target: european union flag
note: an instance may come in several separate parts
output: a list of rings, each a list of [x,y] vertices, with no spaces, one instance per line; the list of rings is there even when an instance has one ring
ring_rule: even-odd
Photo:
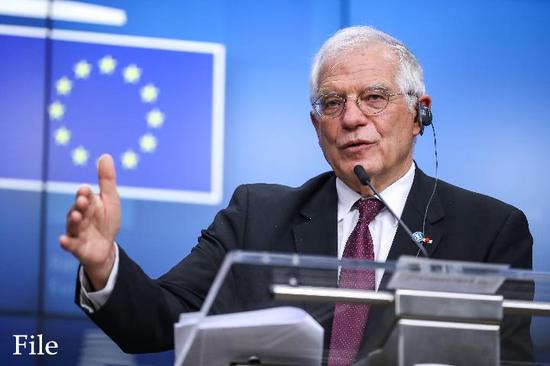
[[[117,167],[119,190],[123,197],[203,203],[217,203],[221,200],[223,145],[224,47],[217,44],[69,31],[53,30],[49,40],[51,59],[49,99],[46,106],[46,115],[49,120],[47,186],[48,191],[73,193],[80,182],[96,183],[96,163],[99,156],[106,152],[114,156]],[[29,43],[28,36],[11,37],[13,42]],[[16,70],[22,75],[26,70]]]

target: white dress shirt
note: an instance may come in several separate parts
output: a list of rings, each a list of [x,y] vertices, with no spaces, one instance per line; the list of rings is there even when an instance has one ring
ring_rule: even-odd
[[[362,197],[337,177],[336,184],[338,199],[338,258],[342,258],[345,245],[359,218],[359,213],[357,209],[352,209],[353,204]],[[383,208],[380,212],[371,222],[369,226],[374,246],[374,260],[382,262],[386,260],[398,226],[398,222],[387,209]],[[115,262],[107,283],[104,289],[93,292],[81,266],[79,273],[81,284],[81,291],[80,302],[82,307],[91,313],[106,303],[114,288],[118,271],[119,254],[116,242]],[[380,193],[382,197],[400,218],[404,208],[406,200],[413,183],[415,171],[415,165],[413,162],[407,173]],[[382,277],[382,272],[376,271],[376,289],[379,285]]]
[[[118,272],[119,258],[119,251],[118,246],[115,241],[115,261],[106,285],[103,289],[92,292],[92,288],[84,271],[81,265],[79,269],[79,277],[81,285],[80,294],[80,304],[87,312],[91,313],[103,306],[107,301],[114,288]]]
[[[361,198],[361,195],[351,189],[341,180],[337,177],[336,186],[338,198],[338,259],[342,257],[347,240],[357,223],[359,218],[359,211],[353,208],[354,203]],[[398,227],[398,222],[385,207],[384,207],[374,219],[369,223],[369,229],[373,240],[375,261],[384,262],[387,258]],[[397,216],[401,217],[404,207],[414,179],[415,171],[415,165],[413,162],[408,171],[399,179],[382,191],[380,194]],[[383,272],[377,271],[376,276],[376,289],[379,286]]]

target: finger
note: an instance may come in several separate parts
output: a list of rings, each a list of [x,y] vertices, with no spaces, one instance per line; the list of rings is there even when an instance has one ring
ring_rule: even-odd
[[[99,198],[92,193],[91,195],[87,194],[81,195],[77,195],[75,202],[71,208],[68,213],[68,218],[72,211],[77,211],[81,213],[84,219],[91,218],[94,214],[97,208],[96,202]]]
[[[79,238],[72,238],[66,235],[61,235],[59,238],[59,242],[62,248],[65,250],[74,254],[79,248],[82,244],[82,240]]]
[[[81,232],[84,228],[82,224],[84,220],[84,217],[82,213],[77,210],[72,210],[69,215],[67,220],[66,229],[66,233],[68,236],[75,237],[79,236]]]
[[[74,210],[70,210],[67,216],[66,227],[66,234],[70,236],[75,236],[78,231],[78,225],[82,219],[82,214],[77,210],[72,209]]]
[[[66,218],[67,222],[68,222],[71,215],[74,210],[78,211],[78,209],[76,207],[76,201],[69,209],[67,212]]]
[[[86,214],[86,212],[89,208],[93,201],[93,197],[91,201],[87,196],[80,195],[75,199],[74,209],[84,214]]]
[[[92,195],[90,198],[81,196],[78,197],[75,205],[77,210],[82,213],[84,220],[91,220],[99,209],[100,204],[100,200],[98,196]]]
[[[67,220],[73,211],[79,211],[84,214],[90,205],[90,202],[93,198],[93,194],[90,195],[91,191],[91,188],[86,186],[81,186],[77,191],[73,205],[69,209],[67,213]]]
[[[91,187],[88,185],[81,185],[78,189],[77,188],[76,197],[80,196],[84,196],[90,198],[93,196],[93,192]]]
[[[107,154],[103,154],[99,159],[98,166],[98,179],[100,191],[100,195],[109,199],[118,199],[118,194],[116,188],[116,172],[113,160],[111,156]]]
[[[86,217],[82,217],[82,219],[75,225],[74,230],[75,237],[79,237],[84,238],[87,236],[89,229],[90,231],[90,226],[92,226],[93,219],[91,218]]]

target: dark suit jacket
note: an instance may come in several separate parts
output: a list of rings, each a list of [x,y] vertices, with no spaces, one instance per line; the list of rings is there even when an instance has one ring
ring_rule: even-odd
[[[337,256],[337,198],[334,173],[328,172],[314,178],[297,188],[264,184],[244,185],[237,188],[227,208],[219,212],[208,229],[202,231],[197,244],[189,255],[158,280],[151,279],[121,249],[118,276],[114,290],[106,304],[89,316],[126,352],[136,353],[162,351],[173,348],[173,326],[180,313],[199,309],[226,254],[234,249]],[[465,190],[440,181],[428,213],[425,233],[434,240],[427,248],[431,257],[467,261],[507,263],[516,268],[531,268],[532,240],[524,214],[516,208],[495,199]],[[433,179],[418,169],[401,218],[414,231],[421,230],[424,212],[433,187]],[[508,318],[502,332],[503,358],[528,360],[532,353],[529,332],[529,320]],[[244,309],[248,307],[246,301],[262,301],[268,294],[252,285],[256,279],[243,274],[233,274],[224,301],[226,305],[237,304]],[[380,345],[384,335],[384,311],[376,308],[371,312],[359,358]],[[417,250],[403,230],[398,228],[387,260],[395,260],[402,254],[417,255]],[[329,336],[332,313],[332,306],[305,306],[321,323]],[[77,284],[77,304],[81,285]]]

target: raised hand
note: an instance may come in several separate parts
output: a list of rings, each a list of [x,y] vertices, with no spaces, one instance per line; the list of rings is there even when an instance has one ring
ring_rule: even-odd
[[[72,253],[81,263],[94,289],[99,290],[105,287],[115,259],[115,250],[114,241],[120,227],[121,219],[121,209],[119,196],[116,187],[116,173],[113,158],[106,154],[100,157],[98,167],[99,195],[95,195],[89,186],[82,186],[78,189],[74,203],[68,211],[65,234],[60,236],[59,241],[62,248]]]

